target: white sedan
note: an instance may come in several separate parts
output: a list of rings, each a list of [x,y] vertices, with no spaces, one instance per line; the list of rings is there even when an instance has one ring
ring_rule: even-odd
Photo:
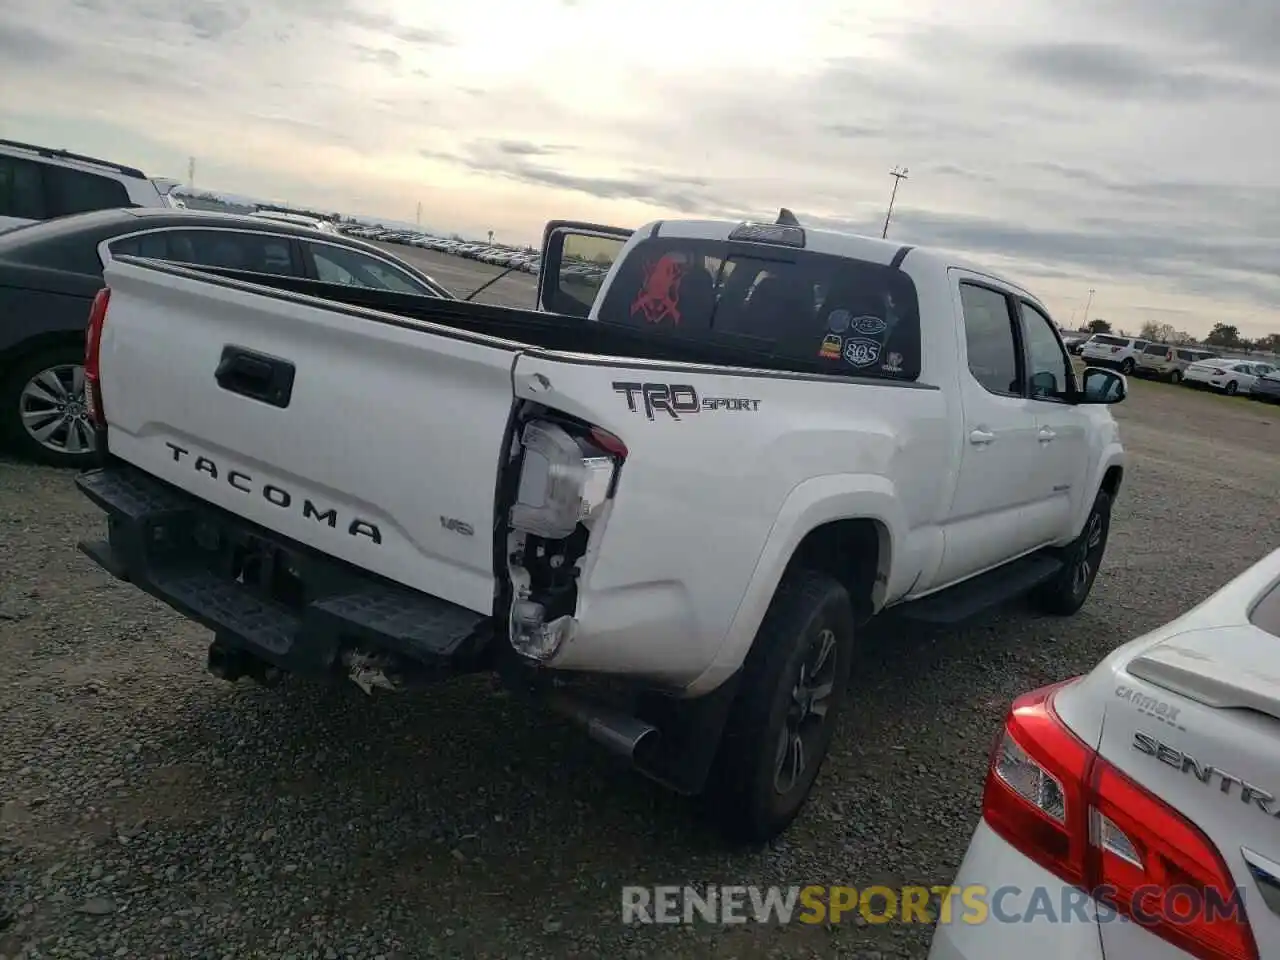
[[[929,960],[990,960],[997,957],[1051,960],[1251,960],[1280,957],[1280,549],[1260,561],[1186,615],[1117,649],[1090,674],[1024,695],[1013,703],[991,755],[980,822],[936,928]]]
[[[1183,384],[1195,386],[1208,386],[1222,391],[1229,395],[1240,393],[1248,394],[1257,378],[1276,369],[1272,364],[1254,361],[1245,361],[1217,358],[1195,362],[1189,365],[1183,373]]]

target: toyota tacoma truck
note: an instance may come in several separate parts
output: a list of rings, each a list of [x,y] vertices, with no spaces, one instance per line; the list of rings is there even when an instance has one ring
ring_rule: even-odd
[[[828,747],[863,624],[890,608],[918,621],[954,623],[1024,593],[1050,614],[1069,615],[1085,604],[1102,558],[1125,458],[1108,405],[1125,398],[1124,376],[1099,368],[1078,377],[1045,306],[1022,287],[942,252],[807,227],[781,216],[778,222],[662,221],[631,231],[556,220],[546,230],[536,309],[524,310],[119,257],[109,263],[88,321],[85,378],[101,463],[76,483],[107,515],[107,538],[80,544],[101,566],[212,630],[208,666],[217,676],[271,681],[287,673],[347,677],[366,690],[412,688],[461,673],[487,670],[561,711],[649,776],[684,794],[728,798],[716,815],[736,838],[755,842],[781,833],[804,804]]]

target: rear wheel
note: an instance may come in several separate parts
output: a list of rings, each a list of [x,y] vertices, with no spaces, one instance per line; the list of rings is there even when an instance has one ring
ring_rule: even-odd
[[[1100,490],[1080,536],[1062,551],[1063,570],[1033,592],[1032,599],[1036,606],[1047,613],[1066,616],[1076,613],[1085,603],[1090,593],[1106,548],[1111,514],[1111,497],[1105,490]]]
[[[1175,385],[1179,384],[1182,379],[1182,375],[1180,371],[1174,370],[1169,377],[1170,382]]]
[[[1131,358],[1126,358],[1119,366],[1120,372],[1127,376],[1133,373],[1135,366],[1135,361]]]
[[[1232,380],[1227,383],[1224,389],[1226,394],[1229,396],[1237,395],[1239,387],[1236,381]]]
[[[783,832],[799,813],[824,761],[848,680],[854,646],[854,620],[850,599],[843,585],[823,573],[798,569],[785,576],[765,616],[743,670],[741,684],[721,742],[710,790],[717,820],[732,840],[763,843]]]
[[[84,467],[94,462],[95,436],[85,403],[84,388],[83,347],[69,345],[51,348],[21,359],[9,369],[0,390],[0,414],[4,430],[22,455],[53,466]]]

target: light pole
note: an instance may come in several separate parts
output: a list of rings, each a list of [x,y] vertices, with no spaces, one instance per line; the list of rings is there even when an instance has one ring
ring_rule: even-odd
[[[1088,291],[1088,298],[1084,310],[1084,314],[1082,324],[1082,328],[1087,327],[1088,321],[1088,315],[1095,292],[1095,288],[1090,288]]]
[[[895,179],[887,212],[882,233],[882,238],[887,238],[887,233],[892,214],[897,191],[901,181],[908,178],[908,167],[899,168],[896,166],[890,171],[890,175]]]

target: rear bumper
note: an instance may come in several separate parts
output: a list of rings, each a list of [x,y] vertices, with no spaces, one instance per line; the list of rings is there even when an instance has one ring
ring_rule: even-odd
[[[981,820],[953,885],[960,890],[955,895],[950,917],[939,917],[928,960],[983,960],[1030,957],[1058,960],[1103,960],[1098,920],[1092,901],[1081,891],[1071,888],[1008,844]]]
[[[235,517],[133,467],[116,464],[78,475],[77,487],[108,515],[108,538],[80,544],[80,549],[113,576],[131,583],[216,633],[218,643],[250,654],[284,671],[307,674],[331,673],[346,649],[391,655],[417,668],[452,670],[478,658],[491,634],[490,618],[360,571]]]

